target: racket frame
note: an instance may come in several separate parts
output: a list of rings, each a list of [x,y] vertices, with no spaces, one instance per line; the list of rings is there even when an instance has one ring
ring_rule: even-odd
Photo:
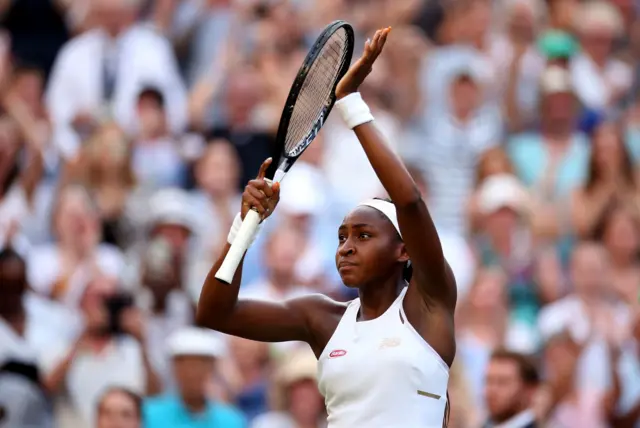
[[[264,175],[270,186],[275,182],[280,182],[296,161],[316,137],[329,115],[336,101],[335,90],[340,80],[349,69],[353,55],[355,38],[352,26],[345,21],[337,20],[326,26],[314,43],[299,70],[289,92],[280,120],[275,143],[279,151]],[[304,144],[297,144],[292,152],[287,153],[285,143],[288,128],[300,91],[313,64],[326,44],[336,31],[342,28],[346,31],[346,60],[338,71],[337,77],[334,83],[329,101],[322,109],[311,130],[304,138]],[[239,230],[223,262],[215,275],[215,279],[230,285],[242,260],[262,219],[256,209],[251,209],[247,213]]]

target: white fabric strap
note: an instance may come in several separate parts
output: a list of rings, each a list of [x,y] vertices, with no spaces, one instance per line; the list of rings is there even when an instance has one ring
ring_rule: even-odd
[[[337,109],[346,125],[351,129],[353,129],[359,125],[373,121],[374,119],[368,106],[359,92],[354,92],[339,100],[335,104],[336,109]]]
[[[398,223],[396,209],[394,204],[390,202],[384,200],[376,199],[370,199],[359,204],[359,206],[367,206],[375,209],[379,211],[385,215],[394,226],[401,238],[402,234]]]
[[[242,225],[243,221],[240,212],[235,217],[227,237],[227,242],[232,245]],[[259,233],[262,224],[260,224],[251,238],[250,245],[254,242]]]

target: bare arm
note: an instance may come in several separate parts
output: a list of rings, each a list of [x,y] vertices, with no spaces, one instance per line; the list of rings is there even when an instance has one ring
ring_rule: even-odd
[[[437,231],[424,201],[416,184],[400,159],[389,147],[386,141],[373,122],[368,122],[355,127],[354,131],[379,179],[395,205],[402,236],[411,260],[418,289],[426,303],[443,303],[451,310],[455,309],[456,293],[455,282],[445,259]],[[377,32],[372,41],[367,43],[363,56],[350,70],[340,83],[336,91],[338,98],[342,98],[354,92],[370,71],[374,61],[380,53],[390,29],[384,29]]]
[[[314,295],[278,302],[263,301],[238,298],[242,274],[243,261],[237,270],[231,284],[227,285],[217,280],[214,276],[230,248],[230,244],[226,244],[220,256],[209,272],[200,295],[196,315],[196,321],[198,325],[216,330],[228,334],[252,340],[268,342],[303,341],[311,344],[313,340],[308,324],[308,312],[309,306],[318,302],[322,298]],[[257,179],[251,181],[244,190],[242,211],[243,217],[251,206],[255,207],[261,215],[266,216],[268,207],[271,214],[277,203],[279,196],[279,183],[275,183],[271,189],[264,179],[264,175],[271,160],[267,160],[262,166]]]

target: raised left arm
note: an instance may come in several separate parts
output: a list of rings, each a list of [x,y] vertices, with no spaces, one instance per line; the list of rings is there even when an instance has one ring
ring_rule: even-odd
[[[384,137],[378,130],[375,124],[371,120],[357,125],[353,129],[379,179],[395,205],[400,228],[407,251],[411,259],[416,285],[426,303],[436,302],[445,304],[447,308],[454,309],[456,300],[456,285],[450,268],[444,257],[439,237],[426,205],[416,184],[399,157],[391,150]],[[354,64],[336,88],[337,99],[352,98],[341,101],[342,105],[351,102],[360,104],[359,111],[364,110],[363,114],[368,114],[362,101],[358,100],[357,89],[371,69],[373,63],[381,51],[391,28],[377,31],[372,41],[367,41],[363,56]]]

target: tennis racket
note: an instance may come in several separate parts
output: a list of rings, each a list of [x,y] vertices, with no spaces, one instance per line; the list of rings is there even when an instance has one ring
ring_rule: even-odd
[[[295,162],[316,137],[329,115],[335,102],[335,88],[350,66],[354,45],[354,34],[352,26],[344,21],[335,21],[325,28],[315,42],[305,59],[293,83],[284,107],[276,137],[276,146],[279,152],[264,176],[271,183],[280,182]],[[249,210],[223,262],[215,276],[219,281],[230,284],[247,249],[250,241],[261,220],[260,215],[254,210]]]

